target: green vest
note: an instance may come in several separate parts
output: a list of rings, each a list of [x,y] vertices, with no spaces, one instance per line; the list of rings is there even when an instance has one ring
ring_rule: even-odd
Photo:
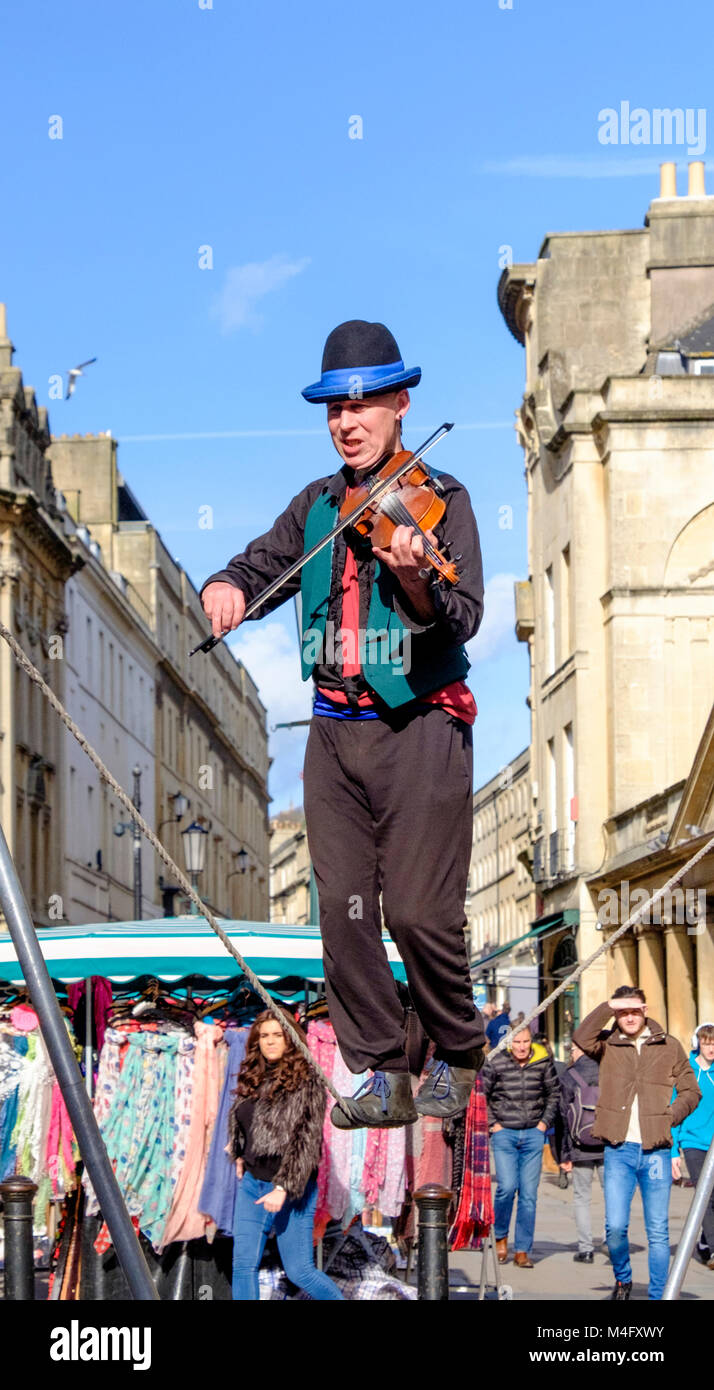
[[[462,645],[430,645],[428,660],[419,661],[419,647],[425,638],[406,629],[391,605],[392,582],[390,570],[377,561],[366,632],[361,635],[359,659],[365,680],[389,707],[395,708],[466,676],[470,665]],[[301,659],[303,680],[308,680],[317,664],[331,664],[330,639],[335,644],[336,634],[327,635],[327,618],[333,562],[334,540],[303,567],[301,574]],[[308,551],[333,528],[337,521],[337,500],[331,493],[323,493],[317,499],[306,517],[303,554]]]

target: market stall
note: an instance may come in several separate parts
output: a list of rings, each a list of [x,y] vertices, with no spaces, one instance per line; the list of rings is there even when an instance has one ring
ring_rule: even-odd
[[[39,930],[42,951],[84,1069],[100,1132],[162,1298],[230,1298],[230,1232],[236,1175],[224,1152],[228,1109],[251,1023],[264,1005],[202,917]],[[7,1139],[5,1160],[27,1167],[38,1186],[36,1230],[47,1233],[46,1211],[64,1213],[53,1297],[99,1299],[126,1296],[123,1276],[86,1173],[80,1186],[73,1176],[78,1157],[24,992],[10,937],[0,935],[0,1031],[0,1043],[21,1075],[15,1093],[0,1101],[0,1135]],[[409,1130],[336,1131],[329,1120],[330,1100],[326,1117],[315,1237],[325,1237],[348,1286],[392,1291],[353,1293],[355,1297],[393,1297],[393,1249],[373,1233],[398,1227],[410,1234],[408,1194],[422,1182],[439,1180],[461,1191],[464,1185],[464,1126],[444,1136],[440,1122],[425,1121]],[[300,1017],[316,1060],[340,1091],[349,1093],[361,1083],[344,1066],[327,1012],[320,936],[317,928],[223,922],[227,934],[266,988]],[[279,1268],[262,1272],[264,1298],[287,1296]],[[398,988],[403,989],[405,971],[392,941],[384,941]],[[29,1078],[26,1038],[34,1033],[31,1056],[41,1080]],[[28,1117],[33,1115],[33,1149],[27,1148]],[[334,1237],[350,1229],[349,1241],[335,1244]],[[422,1070],[424,1046],[412,1070]],[[42,1084],[45,1098],[38,1109],[36,1097]],[[18,1130],[18,1111],[25,1119],[25,1130]],[[364,1222],[373,1229],[365,1244]]]

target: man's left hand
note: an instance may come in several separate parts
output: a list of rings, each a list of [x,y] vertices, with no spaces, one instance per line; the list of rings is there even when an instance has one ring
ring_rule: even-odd
[[[419,571],[429,567],[429,562],[425,560],[424,539],[409,526],[395,526],[389,551],[373,546],[374,555],[392,571],[410,604],[419,617],[429,622],[436,616],[429,588],[429,577],[421,577]],[[424,533],[432,544],[436,545],[436,538],[431,530]]]
[[[544,1133],[547,1131],[547,1126],[543,1121],[539,1121],[536,1127]]]
[[[263,1204],[266,1211],[273,1213],[280,1211],[286,1199],[286,1194],[284,1190],[273,1189],[255,1202],[256,1205]]]

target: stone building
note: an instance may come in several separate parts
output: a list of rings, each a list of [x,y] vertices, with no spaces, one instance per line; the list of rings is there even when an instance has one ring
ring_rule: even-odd
[[[38,407],[33,389],[23,385],[21,369],[12,365],[13,347],[7,335],[5,306],[0,304],[0,617],[60,699],[64,696],[65,665],[61,657],[66,625],[64,599],[65,584],[83,561],[70,544],[56,500],[48,452],[50,441],[46,408]],[[45,926],[53,920],[51,913],[63,893],[63,826],[62,785],[64,744],[60,723],[43,695],[18,666],[7,644],[0,638],[0,819],[34,922]]]
[[[155,646],[153,736],[155,755],[154,808],[163,843],[181,868],[184,862],[180,834],[189,821],[198,820],[208,831],[206,866],[197,886],[212,910],[230,919],[267,920],[269,911],[267,790],[268,760],[265,710],[251,676],[223,644],[189,660],[188,653],[207,632],[197,591],[181,566],[172,558],[117,467],[117,444],[109,435],[53,438],[51,454],[55,482],[64,494],[70,514],[79,528],[87,528],[101,549],[104,565],[114,577],[142,627],[150,632]],[[176,822],[174,802],[180,792],[191,804],[183,823]],[[174,890],[164,871],[151,895],[156,897],[159,887],[170,903]]]
[[[509,266],[499,282],[499,303],[508,327],[525,349],[525,391],[516,422],[525,455],[528,508],[528,580],[516,586],[516,632],[529,651],[534,810],[533,871],[539,899],[535,925],[562,918],[543,958],[543,990],[598,945],[597,892],[626,847],[645,856],[655,823],[668,836],[706,723],[714,687],[714,402],[712,322],[714,318],[714,198],[705,193],[703,164],[692,164],[687,195],[677,197],[674,166],[663,166],[660,194],[649,206],[643,229],[548,235],[535,263]],[[652,923],[637,935],[637,964],[647,978],[658,975],[661,1023],[677,1016],[675,993],[681,986],[673,951],[662,944],[662,927]],[[605,997],[610,976],[603,957],[584,976],[571,1001],[570,1022]],[[696,971],[696,953],[691,980],[697,1013],[703,984]],[[563,1020],[550,1011],[547,1027],[562,1041]]]
[[[66,708],[121,785],[133,796],[133,769],[140,768],[140,811],[151,826],[156,826],[154,741],[156,650],[153,634],[126,597],[123,575],[105,569],[100,546],[85,526],[77,527],[67,512],[65,526],[84,559],[83,567],[66,582],[65,593],[67,628],[64,646]],[[133,845],[131,833],[115,834],[116,827],[127,824],[129,817],[68,730],[59,730],[65,744],[63,791],[65,834],[65,892],[63,918],[73,924],[110,920],[123,921],[135,918]],[[141,840],[141,917],[150,919],[162,915],[154,851]]]
[[[531,923],[535,916],[535,893],[529,865],[531,812],[530,757],[527,749],[473,794],[474,834],[466,911],[470,929],[470,948],[474,985],[486,987],[480,991],[485,1002],[509,1000],[516,1011],[537,1002],[538,972],[534,945],[531,935]]]
[[[270,920],[274,922],[302,925],[316,923],[314,893],[311,889],[311,865],[306,834],[304,811],[291,808],[270,819]]]
[[[652,1016],[661,1022],[666,1017],[668,1029],[687,1047],[697,1024],[714,1018],[714,855],[710,851],[648,910],[643,919],[608,951],[608,991],[620,984],[634,982],[644,990]],[[687,778],[606,822],[608,853],[606,868],[588,881],[598,907],[599,924],[606,938],[659,889],[664,889],[677,870],[714,836],[714,706],[707,720]]]

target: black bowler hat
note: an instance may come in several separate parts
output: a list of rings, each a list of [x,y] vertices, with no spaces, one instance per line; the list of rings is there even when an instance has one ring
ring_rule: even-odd
[[[312,403],[322,403],[343,399],[359,399],[416,385],[421,380],[421,367],[406,369],[396,339],[384,324],[353,320],[340,324],[327,338],[323,354],[320,380],[302,390],[303,398]]]

